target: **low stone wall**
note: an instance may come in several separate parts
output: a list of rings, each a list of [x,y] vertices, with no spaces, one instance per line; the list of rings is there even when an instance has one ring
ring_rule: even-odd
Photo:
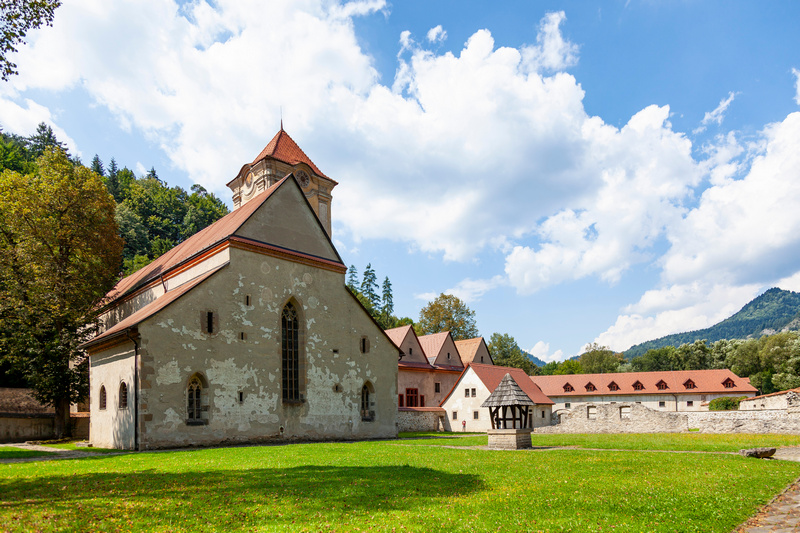
[[[687,413],[688,419],[688,427],[704,433],[769,433],[800,434],[800,414],[793,414],[778,410],[766,410],[764,411],[714,411]]]
[[[536,429],[535,433],[653,433],[697,431],[704,433],[771,433],[800,434],[800,413],[790,412],[786,410],[741,411],[665,412],[651,409],[635,403],[599,404],[575,404],[569,412],[560,411],[553,414],[553,425]]]
[[[54,426],[55,418],[53,414],[34,414],[30,415],[9,413],[0,413],[0,443],[21,442],[32,440],[49,440],[55,438]],[[89,439],[89,418],[88,413],[71,413],[70,418],[73,438],[80,439]]]
[[[52,439],[54,435],[54,415],[42,414],[36,415],[0,414],[0,442],[23,442],[29,440],[43,440]]]
[[[559,412],[554,414],[554,425],[536,428],[534,433],[647,433],[680,432],[689,430],[685,413],[680,413],[656,411],[639,404],[626,402],[613,404],[595,403],[578,404],[574,405],[569,413]]]
[[[440,417],[444,417],[445,413],[444,409],[436,407],[424,408],[399,408],[397,417],[398,429],[399,432],[441,431],[445,430],[440,422]]]

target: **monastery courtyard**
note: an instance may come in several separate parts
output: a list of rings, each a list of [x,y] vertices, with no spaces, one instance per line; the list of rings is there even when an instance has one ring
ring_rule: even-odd
[[[182,531],[186,530],[227,531],[648,531],[749,532],[800,531],[797,519],[800,508],[800,436],[778,435],[643,434],[635,435],[534,435],[532,451],[488,451],[486,434],[434,434],[403,434],[399,440],[309,443],[171,450],[133,453],[82,448],[68,444],[57,447],[25,444],[0,446],[0,523],[3,531]],[[738,449],[761,446],[778,447],[775,459],[750,459],[739,456]]]

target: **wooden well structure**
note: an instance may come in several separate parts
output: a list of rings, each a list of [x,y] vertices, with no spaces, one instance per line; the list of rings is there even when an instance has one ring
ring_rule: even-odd
[[[507,373],[492,393],[480,406],[489,408],[492,429],[488,431],[489,449],[516,449],[531,448],[531,429],[528,424],[530,411],[536,404],[521,388],[511,375]]]

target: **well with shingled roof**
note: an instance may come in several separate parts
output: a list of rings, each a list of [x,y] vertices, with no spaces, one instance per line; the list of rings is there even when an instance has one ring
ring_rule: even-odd
[[[497,387],[481,406],[489,409],[492,429],[488,431],[488,444],[490,449],[522,449],[531,447],[530,430],[527,423],[529,410],[535,404],[520,387],[508,372]]]

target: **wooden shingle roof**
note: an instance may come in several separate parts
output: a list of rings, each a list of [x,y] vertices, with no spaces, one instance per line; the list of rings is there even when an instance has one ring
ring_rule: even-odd
[[[485,401],[481,405],[481,407],[495,407],[508,406],[531,405],[536,405],[521,388],[510,374],[506,373],[500,383]]]

